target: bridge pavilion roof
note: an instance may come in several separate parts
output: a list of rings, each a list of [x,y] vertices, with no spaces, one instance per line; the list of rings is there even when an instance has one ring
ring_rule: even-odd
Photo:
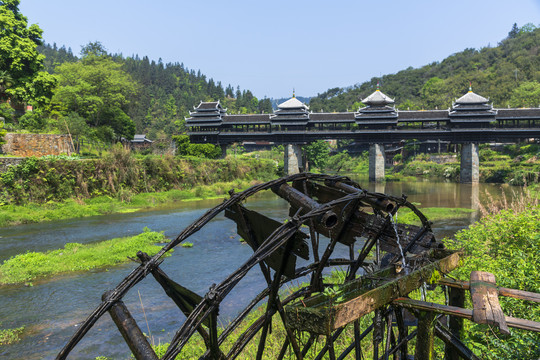
[[[223,109],[220,104],[219,100],[216,102],[202,102],[196,107],[194,107],[194,112],[190,111],[190,117],[185,119],[187,126],[219,126],[222,122],[222,121],[227,109]]]
[[[274,114],[270,116],[271,122],[274,123],[279,123],[283,125],[306,125],[310,119],[309,107],[305,104],[300,101],[295,97],[293,92],[293,97],[290,99],[278,105],[278,110],[274,111]]]
[[[389,97],[383,93],[378,89],[370,95],[361,101],[367,106],[385,106],[387,105],[394,104],[394,100]]]
[[[305,104],[300,101],[293,95],[294,96],[290,99],[278,105],[278,109],[285,110],[296,109],[309,110],[309,107]]]
[[[473,92],[470,87],[468,92],[453,103],[448,115],[451,123],[457,124],[458,123],[466,123],[470,124],[479,123],[484,123],[494,121],[498,110],[493,109],[492,104],[490,104],[488,99]]]
[[[360,125],[368,125],[372,124],[383,125],[393,125],[397,124],[398,115],[393,105],[395,101],[389,97],[378,89],[367,97],[361,101],[367,106],[359,109],[355,114],[356,123]]]

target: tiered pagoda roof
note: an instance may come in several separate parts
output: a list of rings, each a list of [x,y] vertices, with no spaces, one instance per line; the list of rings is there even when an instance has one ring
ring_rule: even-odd
[[[486,123],[496,120],[497,110],[493,109],[492,104],[490,104],[488,99],[473,92],[470,87],[468,93],[456,100],[449,111],[449,120],[451,124],[463,124]]]
[[[310,119],[309,107],[305,104],[298,100],[293,94],[292,98],[278,105],[278,110],[274,111],[274,114],[270,116],[271,122],[274,123],[278,123],[284,125],[306,125]]]
[[[195,111],[190,111],[190,117],[186,119],[186,126],[220,126],[226,113],[227,109],[223,109],[220,104],[219,100],[216,102],[201,102],[197,107],[193,107]]]
[[[359,109],[355,114],[356,123],[360,125],[393,125],[397,124],[398,114],[393,105],[395,101],[377,89],[376,91],[361,101],[367,106]]]

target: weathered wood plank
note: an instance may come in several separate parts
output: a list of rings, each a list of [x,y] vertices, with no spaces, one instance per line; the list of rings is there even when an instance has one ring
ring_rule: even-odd
[[[509,334],[508,326],[507,326],[504,313],[503,313],[498,300],[498,291],[496,287],[496,282],[495,277],[492,273],[478,271],[471,272],[470,290],[473,306],[473,322],[480,324],[487,324],[497,326],[502,333]]]
[[[499,295],[500,296],[510,297],[528,301],[536,302],[540,302],[540,294],[532,292],[521,290],[513,289],[502,287],[498,287]],[[467,290],[471,289],[469,281],[464,281],[447,278],[443,278],[439,280],[439,284],[447,286],[454,288],[459,288]]]
[[[397,298],[392,303],[396,305],[411,309],[415,309],[435,312],[448,315],[461,317],[472,321],[473,317],[473,311],[469,309],[465,309],[456,307],[443,305],[406,298]],[[537,322],[529,320],[516,318],[508,316],[505,316],[505,320],[508,326],[531,331],[540,332],[540,322]]]
[[[300,303],[286,307],[285,311],[287,315],[287,325],[296,329],[305,330],[320,334],[327,334],[375,310],[397,298],[406,295],[432,278],[434,271],[447,273],[458,266],[460,253],[445,252],[438,253],[447,255],[431,263],[407,275],[401,274],[392,274],[386,279],[373,280],[368,278],[361,278],[341,286],[344,302],[337,304],[331,303],[327,297],[322,294],[317,295]]]

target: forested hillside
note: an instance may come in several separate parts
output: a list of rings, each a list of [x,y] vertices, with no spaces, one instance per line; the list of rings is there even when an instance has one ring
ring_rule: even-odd
[[[397,107],[402,110],[411,109],[447,109],[454,99],[459,97],[467,91],[470,81],[475,92],[491,99],[496,107],[536,107],[540,105],[540,29],[530,23],[520,28],[515,24],[506,39],[502,40],[497,47],[485,47],[481,49],[468,49],[450,56],[440,62],[436,62],[419,68],[409,68],[394,74],[385,75],[380,78],[373,78],[369,81],[346,88],[332,88],[310,99],[310,107],[312,111],[354,111],[361,105],[359,101],[376,89],[376,85],[379,80],[382,92],[395,99]]]
[[[219,82],[207,77],[199,71],[191,70],[180,63],[170,63],[164,64],[161,60],[157,62],[146,57],[141,58],[137,55],[130,57],[125,57],[120,54],[108,54],[101,44],[97,42],[86,45],[83,49],[80,58],[74,55],[71,49],[46,44],[38,48],[39,52],[46,56],[44,63],[45,70],[51,73],[69,78],[77,66],[76,64],[80,64],[80,72],[96,64],[87,60],[88,54],[108,59],[120,66],[119,70],[125,72],[134,86],[133,90],[127,91],[125,102],[122,106],[123,112],[133,121],[137,133],[143,133],[153,140],[162,140],[169,139],[172,134],[179,133],[184,130],[184,117],[189,117],[189,111],[201,101],[220,100],[229,113],[256,113],[272,111],[271,103],[269,99],[258,100],[249,90],[236,89],[229,85],[225,87]],[[57,95],[56,103],[65,104],[69,99],[68,94],[60,99]],[[116,134],[129,135],[129,131],[123,131],[124,127],[118,127],[119,131],[113,126]],[[62,93],[62,86],[72,86],[66,82],[60,81],[59,92]],[[90,115],[76,111],[78,115],[83,116],[88,122]],[[107,138],[106,134],[101,134],[100,138]],[[51,104],[55,106],[55,98]],[[73,116],[67,118],[72,120]]]

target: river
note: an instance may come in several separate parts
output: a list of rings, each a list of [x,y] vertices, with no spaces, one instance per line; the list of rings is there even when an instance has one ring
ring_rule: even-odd
[[[82,273],[77,273],[34,282],[33,286],[0,286],[0,328],[26,327],[22,342],[0,348],[0,358],[5,359],[52,359],[93,309],[100,303],[101,294],[119,283],[137,264],[128,264]],[[219,204],[222,200],[206,200],[194,202],[179,202],[171,206],[130,213],[0,228],[0,262],[16,254],[32,251],[44,251],[63,247],[67,242],[89,243],[140,233],[145,226],[155,231],[163,231],[170,239],[203,214],[209,208]],[[253,254],[249,246],[240,244],[235,224],[221,214],[189,240],[195,245],[191,248],[177,248],[163,264],[162,269],[174,280],[200,294],[204,294],[211,284],[220,282]],[[384,184],[370,184],[369,190],[399,196],[406,193],[409,201],[420,204],[419,207],[459,207],[477,210],[480,203],[487,201],[486,194],[497,199],[501,194],[501,186],[484,184],[476,185],[430,182],[393,182]],[[185,318],[152,278],[147,278],[128,293],[124,301],[145,333],[152,335],[156,343],[169,341]],[[71,354],[71,359],[93,359],[100,354],[114,359],[128,359],[130,353],[107,314],[100,320]],[[260,271],[252,270],[227,297],[220,309],[220,321],[225,323],[248,303],[264,286]],[[279,220],[286,219],[288,212],[287,203],[268,191],[249,200],[245,206]],[[477,211],[462,218],[435,222],[433,228],[438,239],[450,236],[479,218]],[[347,248],[337,248],[345,256]]]

